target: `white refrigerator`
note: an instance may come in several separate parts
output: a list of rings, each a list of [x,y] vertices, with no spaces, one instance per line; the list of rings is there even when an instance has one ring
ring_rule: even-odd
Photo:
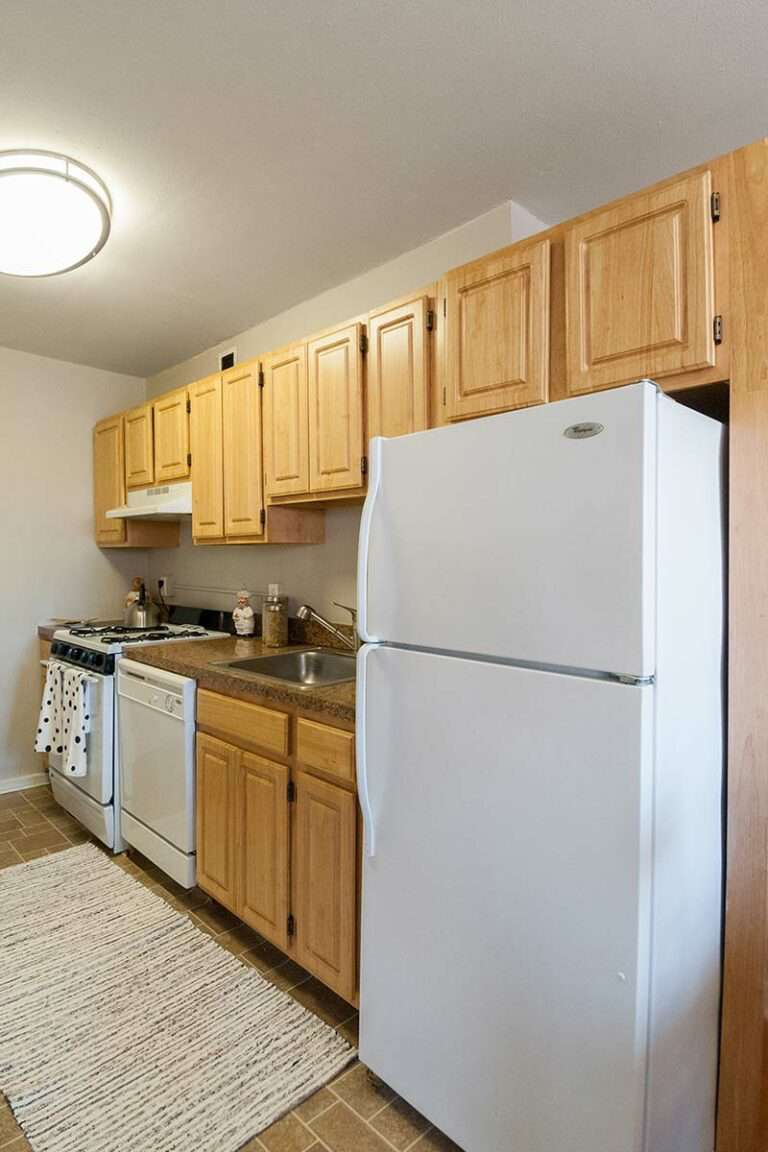
[[[394,439],[375,439],[359,548],[358,787],[364,823],[360,1029],[360,1059],[467,1152],[711,1152],[714,1144],[721,950],[723,707],[723,438],[721,425],[661,394],[652,382]]]

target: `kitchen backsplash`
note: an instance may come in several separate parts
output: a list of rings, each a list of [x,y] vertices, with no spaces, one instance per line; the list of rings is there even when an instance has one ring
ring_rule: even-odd
[[[238,545],[210,547],[192,546],[190,521],[183,522],[181,543],[178,549],[162,549],[149,552],[149,584],[154,594],[158,577],[166,577],[170,582],[169,602],[232,611],[237,590],[244,587],[252,593],[254,611],[260,612],[261,598],[269,583],[279,582],[281,593],[289,597],[289,613],[294,616],[299,603],[307,602],[332,620],[348,621],[348,615],[334,606],[334,601],[354,606],[356,599],[356,558],[361,509],[357,506],[328,510],[325,515],[325,540],[323,544],[286,546]]]

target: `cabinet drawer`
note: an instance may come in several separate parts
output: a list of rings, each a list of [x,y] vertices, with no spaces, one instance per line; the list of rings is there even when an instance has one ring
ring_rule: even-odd
[[[332,775],[352,786],[355,782],[354,733],[341,730],[301,718],[297,723],[297,759],[303,766],[316,769]]]
[[[202,689],[198,694],[198,725],[238,745],[265,750],[282,757],[287,757],[289,749],[289,718],[287,714]]]

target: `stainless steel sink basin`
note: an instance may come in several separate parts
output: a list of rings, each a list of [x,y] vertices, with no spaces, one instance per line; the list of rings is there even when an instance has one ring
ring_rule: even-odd
[[[320,687],[354,680],[356,665],[355,654],[320,648],[275,654],[237,660],[216,662],[216,666],[230,669],[237,673],[257,675],[286,682],[305,688]]]

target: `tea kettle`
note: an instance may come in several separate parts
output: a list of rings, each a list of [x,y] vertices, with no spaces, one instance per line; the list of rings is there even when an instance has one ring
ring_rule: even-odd
[[[149,628],[159,625],[161,621],[161,610],[147,594],[145,585],[141,581],[137,598],[127,605],[124,614],[124,620],[126,627]]]

